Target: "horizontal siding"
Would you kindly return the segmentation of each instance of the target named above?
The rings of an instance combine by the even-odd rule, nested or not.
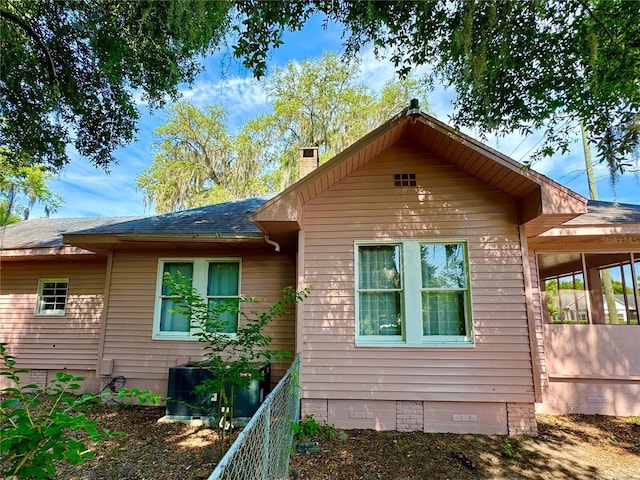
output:
[[[127,385],[135,385],[137,380],[159,380],[158,385],[165,385],[169,367],[191,360],[202,359],[203,349],[198,341],[152,340],[153,321],[158,259],[163,257],[178,258],[175,252],[152,251],[143,253],[121,252],[114,253],[109,299],[107,328],[105,333],[104,358],[114,360],[114,375],[122,375],[128,379]],[[279,253],[252,254],[242,257],[241,287],[243,296],[260,299],[260,304],[247,304],[247,310],[265,311],[271,303],[279,299],[283,288],[295,285],[295,264],[293,259]],[[285,349],[292,353],[295,349],[295,322],[292,314],[266,327],[266,333],[273,338],[272,347]],[[272,380],[282,377],[291,362],[284,361],[272,366]],[[217,251],[213,252],[199,251],[197,256],[213,258],[220,257],[238,257],[238,253]]]
[[[9,344],[9,352],[17,358],[17,365],[22,368],[61,370],[96,370],[100,325],[105,285],[106,260],[71,261],[3,262],[0,283],[0,341]],[[35,316],[38,283],[40,278],[69,278],[69,288],[65,316]]]
[[[408,144],[399,144],[304,206],[304,282],[314,287],[311,296],[304,304],[303,340],[303,396],[309,398],[394,400],[403,399],[446,401],[533,401],[533,383],[521,251],[515,201],[439,159]],[[468,241],[474,324],[475,346],[470,348],[409,347],[355,347],[354,263],[354,240],[462,238]],[[418,187],[397,188],[392,185],[395,173],[416,173]]]

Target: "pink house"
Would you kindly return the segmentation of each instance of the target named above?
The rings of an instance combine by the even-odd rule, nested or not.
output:
[[[0,258],[0,337],[34,381],[43,381],[61,368],[86,376],[86,387],[96,389],[114,376],[125,376],[127,385],[166,393],[168,368],[202,356],[191,332],[168,315],[161,280],[163,272],[189,267],[194,282],[214,296],[260,297],[266,307],[285,286],[312,287],[311,296],[286,318],[270,327],[275,344],[302,355],[302,410],[341,428],[499,434],[536,433],[535,412],[579,412],[624,415],[640,414],[640,329],[637,312],[640,268],[640,206],[592,202],[536,172],[523,170],[518,163],[427,115],[405,110],[320,167],[316,149],[301,149],[301,180],[277,195],[226,203],[158,216],[127,218],[29,220],[6,228]],[[570,295],[582,298],[579,317],[563,316],[560,301]],[[625,316],[606,314],[612,293]],[[288,365],[273,365],[272,381],[277,381]]]

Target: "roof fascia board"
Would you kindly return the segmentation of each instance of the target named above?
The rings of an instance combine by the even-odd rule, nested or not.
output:
[[[95,252],[83,248],[68,245],[57,247],[44,247],[26,248],[7,250],[0,250],[0,257],[5,258],[12,258],[35,257],[50,256],[73,255],[83,255],[96,256]]]
[[[163,242],[172,241],[177,242],[187,240],[191,242],[222,242],[244,240],[263,240],[264,234],[258,232],[254,233],[232,234],[229,233],[221,234],[178,234],[174,233],[162,234],[70,234],[63,235],[63,241],[67,244],[106,244],[136,242]]]
[[[581,195],[537,172],[533,170],[523,168],[523,165],[498,151],[460,131],[452,128],[448,125],[429,115],[422,113],[417,119],[443,134],[453,138],[464,145],[491,159],[517,173],[540,185],[545,184],[561,191],[565,194],[574,198],[580,203],[585,202],[586,204],[587,199]]]
[[[551,229],[539,235],[541,237],[559,237],[582,236],[596,236],[619,235],[635,235],[640,234],[640,225],[636,224],[632,225],[618,225],[594,226],[572,227],[566,228],[560,227]],[[636,246],[640,249],[640,237]]]

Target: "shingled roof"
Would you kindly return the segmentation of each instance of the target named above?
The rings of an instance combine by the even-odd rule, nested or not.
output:
[[[581,215],[565,223],[564,226],[575,225],[600,225],[623,224],[629,223],[636,224],[640,224],[640,205],[630,204],[622,204],[611,202],[589,200],[587,206],[587,213]]]
[[[106,234],[139,235],[212,235],[229,236],[245,234],[259,234],[260,230],[251,222],[250,217],[253,211],[269,199],[273,195],[259,196],[159,215],[131,217],[46,218],[23,221],[6,227],[2,246],[4,250],[33,248],[56,247],[64,245],[63,235],[102,235]]]
[[[267,195],[215,204],[159,215],[131,219],[115,223],[108,223],[67,233],[87,235],[88,234],[125,234],[129,235],[144,234],[170,235],[193,234],[219,234],[223,235],[245,233],[260,233],[259,229],[251,222],[250,217],[256,208],[260,206],[273,195]]]
[[[63,235],[77,230],[91,228],[103,228],[111,224],[133,221],[142,217],[95,217],[73,218],[46,218],[30,219],[6,226],[2,233],[2,249],[7,250],[37,248],[58,247],[64,246]]]

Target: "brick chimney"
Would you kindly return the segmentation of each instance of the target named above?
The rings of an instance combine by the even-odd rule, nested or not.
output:
[[[299,179],[303,178],[316,169],[319,165],[318,147],[307,147],[299,149]]]

